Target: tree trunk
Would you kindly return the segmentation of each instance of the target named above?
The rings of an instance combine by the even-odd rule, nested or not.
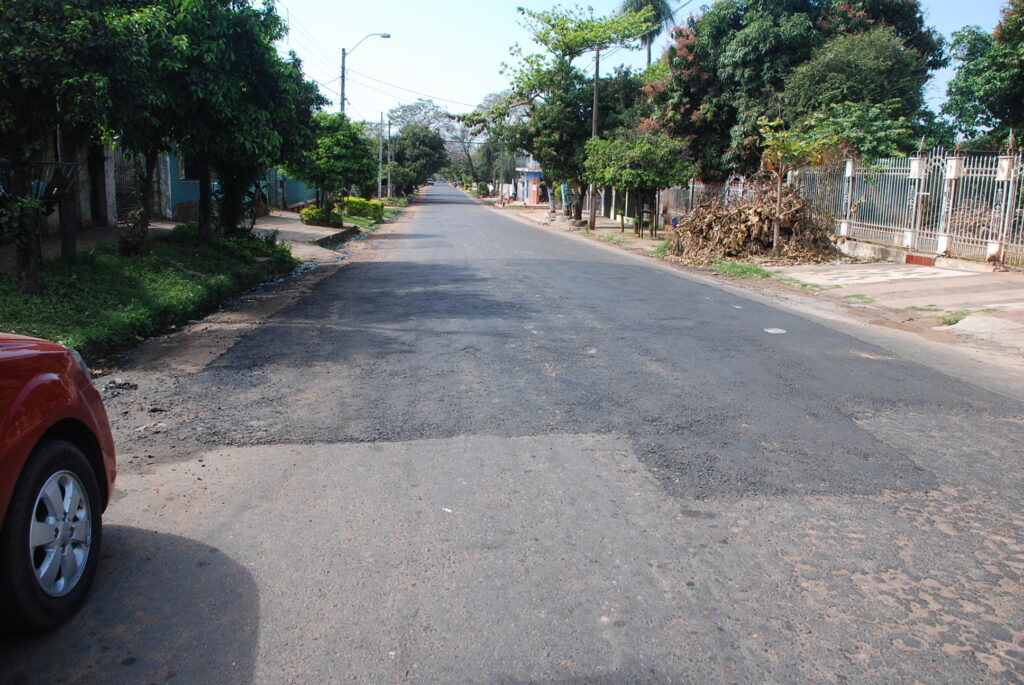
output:
[[[200,239],[204,242],[210,242],[212,235],[212,180],[208,155],[202,154],[199,158],[199,190],[198,223]]]
[[[780,253],[780,232],[782,205],[783,181],[783,175],[780,171],[777,175],[777,192],[775,208],[775,214],[773,222],[772,255],[777,257]]]
[[[22,292],[32,295],[37,295],[41,293],[41,265],[42,257],[41,236],[39,227],[40,219],[40,210],[35,208],[22,217],[22,225],[24,245],[18,245],[22,248],[23,256],[21,287]]]
[[[13,213],[16,260],[18,272],[19,288],[21,292],[32,295],[39,294],[41,290],[40,268],[42,257],[38,209],[30,209],[17,201],[30,198],[31,174],[30,164],[18,161],[12,163],[10,185],[8,202],[12,202],[10,208]]]
[[[577,186],[577,197],[573,207],[573,217],[575,221],[582,221],[583,201],[585,191],[583,186]]]
[[[141,208],[138,220],[131,230],[134,232],[133,239],[135,254],[144,255],[148,253],[149,245],[149,227],[153,213],[152,208],[154,197],[154,186],[156,165],[160,154],[157,149],[147,150],[144,156],[144,181]]]
[[[648,68],[651,64],[652,58],[652,50],[653,40],[652,42],[648,42],[646,46],[647,50],[647,63]]]
[[[68,264],[74,264],[76,260],[77,247],[76,242],[78,228],[81,220],[79,206],[76,193],[72,192],[78,182],[76,177],[70,188],[62,189],[63,198],[59,203],[61,242],[61,256]],[[74,146],[69,144],[62,134],[62,130],[58,128],[58,138],[57,145],[58,161],[67,162],[75,159],[75,151]]]
[[[644,234],[643,218],[644,216],[645,200],[644,193],[638,190],[636,193],[637,206],[636,210],[637,212],[635,222],[635,235],[642,238]]]

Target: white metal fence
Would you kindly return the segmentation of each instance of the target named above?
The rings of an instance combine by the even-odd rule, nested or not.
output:
[[[896,246],[915,251],[993,261],[1024,267],[1024,157],[1020,154],[957,153],[939,149],[912,157],[883,159],[867,163],[850,160],[837,164],[803,169],[791,175],[789,183],[797,185],[818,212],[836,221],[836,233],[850,238]],[[714,197],[740,197],[755,192],[758,183],[739,177],[725,183],[711,184],[696,182],[664,191],[669,217],[681,216]]]

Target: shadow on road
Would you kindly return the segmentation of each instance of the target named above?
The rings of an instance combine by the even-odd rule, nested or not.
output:
[[[175,535],[125,526],[109,526],[104,529],[103,556],[92,593],[84,609],[67,624],[45,635],[0,638],[0,683],[106,682],[110,683],[191,682],[246,683],[253,680],[259,620],[258,589],[249,571],[213,547]]]
[[[476,199],[460,191],[447,186],[434,186],[425,193],[416,199],[417,203],[432,205],[477,205],[478,203]]]

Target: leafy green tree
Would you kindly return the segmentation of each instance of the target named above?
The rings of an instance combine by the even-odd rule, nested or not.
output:
[[[141,210],[131,229],[128,239],[122,242],[122,247],[143,255],[148,249],[148,231],[152,212],[155,172],[159,154],[172,146],[170,135],[175,125],[181,126],[177,95],[181,84],[189,40],[187,36],[175,33],[174,7],[170,5],[145,4],[146,0],[136,3],[127,3],[107,9],[107,21],[111,29],[106,47],[110,56],[107,69],[113,106],[105,119],[108,136],[116,139],[123,150],[141,155],[143,159]]]
[[[650,116],[642,125],[647,130],[663,130],[687,141],[699,178],[717,180],[734,171],[752,171],[758,167],[761,157],[759,121],[763,116],[773,120],[784,114],[785,105],[784,92],[791,74],[815,55],[818,48],[837,35],[865,33],[882,26],[890,26],[903,44],[930,68],[943,64],[942,38],[925,26],[918,0],[719,0],[676,32],[676,44],[668,54],[669,77],[655,78],[645,88],[650,102]]]
[[[377,166],[377,151],[375,143],[367,137],[363,125],[350,121],[344,113],[317,112],[313,117],[315,142],[285,165],[286,174],[317,188],[320,206],[330,206],[331,196],[335,193],[342,192],[353,186],[360,186],[376,178]]]
[[[392,182],[404,193],[410,193],[418,186],[424,184],[429,177],[448,165],[448,158],[443,137],[438,133],[420,124],[407,124],[401,128],[398,135],[392,142],[393,155],[392,170]]]
[[[570,184],[578,192],[573,215],[578,221],[582,216],[585,145],[593,130],[593,80],[588,84],[585,76],[571,63],[584,54],[618,45],[635,49],[641,37],[650,31],[654,23],[650,7],[638,12],[621,12],[605,17],[595,16],[592,8],[564,9],[556,6],[553,10],[539,12],[518,8],[524,19],[524,27],[530,32],[535,43],[545,50],[546,54],[525,55],[520,47],[514,46],[511,54],[521,60],[511,72],[513,79],[513,98],[528,105],[528,122],[518,127],[515,146],[530,151],[541,165],[549,182]],[[610,122],[602,122],[598,110],[598,126],[607,128]],[[606,109],[606,97],[600,99],[601,108]],[[634,103],[629,101],[623,109],[631,110]]]
[[[582,197],[584,193],[586,170],[585,166],[587,141],[592,138],[592,87],[581,72],[564,61],[549,73],[548,81],[550,89],[545,98],[533,103],[529,109],[529,117],[518,129],[515,147],[529,151],[540,165],[547,179],[554,182],[565,182],[577,193],[577,200],[572,209],[574,218],[582,219]],[[610,77],[601,80],[602,97],[599,102],[598,117],[598,133],[634,127],[637,122],[633,106],[637,99],[640,86],[638,79],[629,70],[621,69]]]
[[[827,110],[815,113],[798,124],[797,131],[807,139],[820,141],[822,146],[834,149],[840,156],[873,159],[903,155],[919,143],[911,121],[901,114],[901,102],[895,101],[881,104],[859,103],[832,104]]]
[[[842,103],[878,104],[896,102],[898,116],[914,118],[923,107],[923,87],[928,77],[925,60],[920,54],[906,46],[892,27],[880,26],[863,33],[842,34],[832,38],[816,49],[808,61],[796,67],[785,80],[783,99],[786,105],[786,119],[793,121]]]
[[[635,193],[639,201],[638,219],[635,230],[642,232],[642,222],[645,198],[656,190],[686,183],[692,174],[683,142],[659,133],[644,133],[628,129],[619,129],[611,137],[591,139],[586,145],[586,178],[600,187],[611,187]]]
[[[992,130],[989,139],[1005,137],[1009,130],[1020,130],[1024,125],[1024,0],[1010,0],[994,32],[990,35],[974,25],[953,34],[952,56],[957,65],[957,72],[947,87],[948,100],[941,110],[953,118],[958,129],[967,136],[977,136],[988,129]]]
[[[0,231],[12,234],[16,247],[21,289],[30,293],[38,293],[41,256],[38,216],[41,206],[33,197],[33,182],[32,163],[43,157],[51,159],[76,143],[88,141],[99,134],[100,124],[113,106],[106,69],[109,54],[107,44],[112,32],[104,6],[83,0],[6,0],[0,6],[0,159],[3,163],[0,167]],[[55,131],[59,133],[60,141],[55,152],[51,147]]]
[[[829,153],[836,149],[837,142],[823,136],[795,129],[787,129],[781,119],[772,121],[762,118],[759,122],[763,139],[762,168],[773,176],[776,188],[776,202],[773,220],[773,255],[778,255],[781,249],[780,234],[782,214],[783,188],[787,175],[794,170],[811,165],[823,164],[828,158]]]

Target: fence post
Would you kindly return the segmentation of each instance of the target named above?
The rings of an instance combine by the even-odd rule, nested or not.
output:
[[[956,197],[959,183],[963,175],[964,165],[964,159],[960,156],[958,151],[954,151],[954,156],[946,158],[943,193],[942,211],[940,217],[940,222],[938,230],[937,249],[938,254],[948,254],[951,247],[951,227],[957,199]]]
[[[846,237],[849,233],[849,225],[852,218],[853,208],[853,195],[855,176],[855,161],[852,159],[845,160],[843,202],[844,209],[843,214],[843,219],[840,223],[840,235]]]
[[[921,154],[920,148],[918,155],[909,159],[909,173],[908,177],[911,181],[908,200],[911,204],[911,216],[909,236],[905,240],[906,246],[913,250],[918,250],[922,220],[921,202],[923,198],[922,191],[925,175],[925,159]]]
[[[990,231],[987,257],[991,259],[995,255],[999,262],[1003,263],[1007,235],[1012,227],[1016,206],[1022,167],[1022,155],[1010,148],[1007,153],[999,156],[996,177],[998,191],[1001,195],[998,219],[998,238]]]

